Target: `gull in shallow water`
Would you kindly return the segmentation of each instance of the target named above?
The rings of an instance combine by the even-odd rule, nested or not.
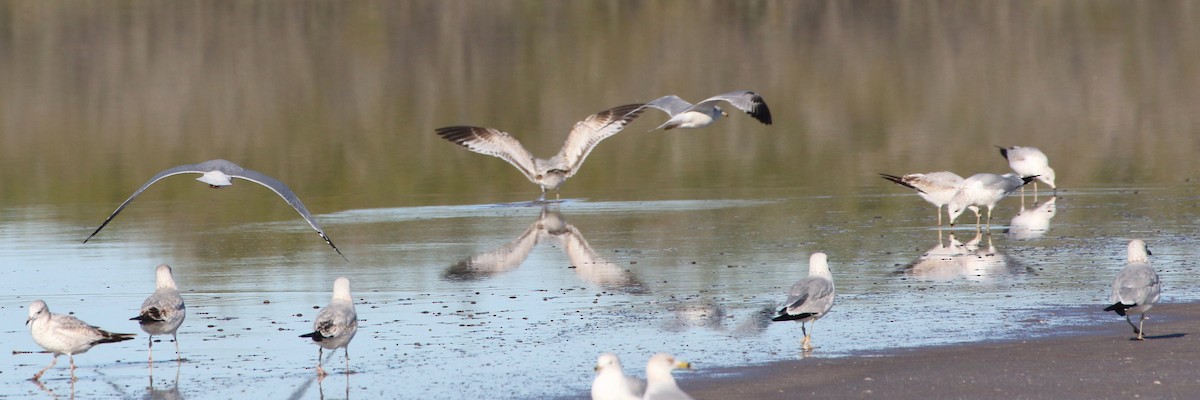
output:
[[[942,226],[941,210],[944,205],[948,204],[964,181],[962,177],[954,173],[945,171],[924,174],[918,173],[908,174],[901,177],[880,173],[881,177],[897,184],[916,190],[919,196],[937,208],[938,226]],[[978,214],[978,207],[970,206],[974,210]]]
[[[27,324],[30,328],[31,334],[34,340],[39,346],[53,354],[52,362],[33,376],[32,380],[37,381],[48,370],[56,364],[58,356],[64,354],[69,355],[71,376],[72,381],[76,380],[74,372],[76,368],[72,355],[84,353],[94,346],[100,344],[118,342],[133,339],[134,334],[112,333],[90,325],[70,315],[52,314],[43,300],[36,300],[29,307]]]
[[[452,126],[435,129],[438,135],[473,152],[498,157],[508,162],[522,172],[532,183],[537,184],[543,191],[537,201],[545,201],[546,190],[557,190],[564,181],[576,174],[586,158],[599,142],[623,130],[625,126],[640,115],[642,104],[631,104],[616,107],[596,113],[575,124],[560,151],[548,160],[535,157],[510,134],[493,128],[466,126]]]
[[[292,190],[285,184],[271,177],[256,171],[245,169],[229,161],[221,159],[217,159],[195,164],[181,165],[161,171],[138,189],[115,210],[84,242],[85,243],[97,234],[131,202],[151,185],[158,181],[170,176],[188,173],[197,173],[202,174],[197,180],[207,184],[214,189],[232,185],[232,178],[238,178],[253,182],[268,188],[280,196],[300,214],[305,220],[338,254],[342,255]]]
[[[346,360],[347,373],[349,373],[349,367],[348,344],[357,332],[357,318],[350,290],[350,281],[344,277],[340,277],[335,280],[333,294],[330,304],[320,311],[314,323],[314,331],[300,336],[310,338],[319,345],[318,362],[317,372],[319,377],[327,375],[321,364],[324,349],[335,350],[340,347],[344,349]],[[332,356],[335,352],[330,352]]]
[[[664,353],[659,353],[652,356],[646,366],[647,385],[643,400],[690,400],[694,399],[679,388],[672,374],[673,369],[691,369],[690,363],[676,360],[674,356]]]
[[[1112,293],[1109,301],[1114,303],[1103,310],[1112,311],[1124,317],[1133,329],[1137,340],[1144,340],[1143,329],[1144,320],[1149,319],[1144,315],[1160,298],[1161,284],[1158,276],[1149,263],[1148,256],[1152,254],[1142,240],[1132,240],[1127,246],[1128,258],[1126,266],[1119,272],[1112,285]],[[1129,313],[1141,313],[1139,324],[1135,326],[1129,318]]]
[[[669,130],[676,128],[702,128],[710,125],[723,116],[729,116],[717,105],[721,102],[725,102],[745,112],[762,123],[768,125],[772,125],[772,120],[768,106],[760,95],[750,91],[735,91],[711,97],[695,104],[690,103],[674,95],[665,96],[646,103],[644,107],[658,108],[668,114],[670,119],[655,129]]]
[[[1008,148],[996,146],[999,150],[1001,155],[1008,161],[1012,170],[1022,177],[1037,176],[1038,180],[1049,185],[1052,189],[1056,189],[1055,180],[1055,172],[1048,164],[1048,158],[1042,151],[1034,147],[1013,146]],[[1035,191],[1035,200],[1037,195],[1037,182],[1034,183]],[[1025,190],[1022,187],[1022,196]]]
[[[172,334],[177,353],[177,361],[182,362],[182,359],[177,338],[177,331],[184,320],[186,312],[184,301],[180,295],[173,277],[171,267],[165,264],[160,264],[156,269],[156,288],[153,294],[143,302],[139,315],[129,319],[138,321],[142,329],[150,335],[148,349],[149,362],[153,361],[152,353],[153,335]]]
[[[801,323],[803,338],[801,342],[802,350],[808,351],[812,349],[810,333],[804,327],[805,321],[815,326],[815,321],[829,312],[833,305],[835,296],[835,289],[825,253],[818,252],[812,254],[810,259],[808,276],[798,281],[791,287],[788,298],[784,306],[778,312],[778,316],[774,317],[771,321],[797,321]]]
[[[617,355],[610,353],[604,353],[599,356],[595,369],[596,375],[592,383],[591,394],[593,400],[634,400],[641,399],[646,389],[646,383],[640,379],[625,375]]]
[[[992,217],[992,211],[996,203],[1017,189],[1027,184],[1035,178],[1034,176],[1022,177],[1012,173],[1001,175],[986,173],[980,173],[967,178],[949,201],[947,210],[951,226],[954,226],[955,221],[967,207],[975,206],[974,210],[977,216],[977,228],[980,224],[980,215],[978,207],[987,207],[987,224],[990,230],[990,221]]]

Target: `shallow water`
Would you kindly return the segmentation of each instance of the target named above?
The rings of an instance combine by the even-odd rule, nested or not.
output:
[[[1146,239],[1165,283],[1163,302],[1196,301],[1197,168],[1200,143],[1199,8],[1189,2],[806,2],[784,1],[536,2],[488,1],[205,3],[136,2],[109,7],[50,2],[0,2],[0,134],[0,274],[0,341],[19,351],[37,350],[22,322],[33,299],[113,331],[141,332],[129,319],[153,288],[154,266],[171,263],[189,308],[179,339],[186,363],[146,363],[146,335],[79,356],[78,384],[65,380],[65,360],[44,379],[55,396],[89,398],[532,398],[585,396],[597,354],[616,351],[635,375],[653,352],[672,352],[701,370],[677,373],[684,386],[711,368],[799,358],[797,325],[765,323],[815,250],[828,252],[839,295],[832,313],[815,325],[816,358],[906,347],[1052,334],[1083,324],[1124,322],[1100,311],[1129,239]],[[435,136],[434,128],[464,123],[509,131],[536,154],[548,157],[575,121],[604,108],[675,94],[692,101],[736,89],[753,89],[768,100],[775,122],[767,127],[737,112],[703,130],[646,133],[664,119],[652,111],[597,147],[548,211],[529,203],[539,192],[504,161],[466,151]],[[993,145],[1035,145],[1048,153],[1062,188],[1050,209],[1041,197],[1002,201],[989,236],[967,224],[938,232],[932,206],[876,175],[949,170],[965,175],[1008,170]],[[88,244],[80,243],[129,193],[163,168],[221,157],[287,182],[347,256],[343,261],[272,192],[244,181],[220,191],[178,176],[156,183]],[[362,326],[350,349],[352,374],[345,375],[341,353],[328,360],[333,376],[315,383],[315,346],[302,339],[337,276],[350,276]],[[53,397],[26,379],[49,361],[43,353],[0,360],[0,396]],[[173,344],[160,341],[155,358],[169,359]]]

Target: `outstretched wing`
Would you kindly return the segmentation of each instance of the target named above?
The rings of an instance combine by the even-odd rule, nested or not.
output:
[[[86,243],[108,224],[112,220],[131,202],[151,185],[160,180],[170,176],[187,173],[204,173],[208,171],[201,169],[201,164],[192,164],[176,166],[162,171],[157,174],[139,188],[129,197],[89,236],[82,243]]]
[[[670,116],[673,116],[689,109],[694,105],[674,95],[668,95],[651,101],[645,104],[642,108],[650,107],[659,109],[665,112]]]
[[[565,170],[565,177],[571,177],[576,173],[580,166],[595,146],[601,141],[619,132],[640,115],[643,109],[643,104],[628,104],[605,110],[590,116],[584,120],[576,123],[559,153],[549,162],[557,168]]]
[[[534,180],[538,174],[536,170],[535,157],[519,143],[519,141],[506,132],[491,128],[464,126],[450,126],[436,129],[436,133],[441,137],[473,152],[498,157],[510,163],[524,174],[531,182],[538,183]]]
[[[344,255],[335,246],[323,230],[316,222],[312,216],[303,204],[291,189],[285,184],[271,177],[256,171],[247,169],[243,169],[235,173],[229,173],[230,176],[253,182],[268,188],[280,196],[299,213],[312,228],[341,256],[345,259]]]
[[[715,96],[698,103],[693,108],[699,108],[703,106],[710,106],[719,101],[724,101],[745,112],[762,123],[768,125],[772,125],[772,118],[768,107],[762,97],[755,93],[750,91],[736,91]]]
[[[483,253],[477,254],[449,268],[443,275],[448,280],[469,280],[506,272],[518,267],[526,260],[538,241],[538,232],[541,224],[539,219],[528,226],[526,230],[518,237],[512,241],[498,248]]]

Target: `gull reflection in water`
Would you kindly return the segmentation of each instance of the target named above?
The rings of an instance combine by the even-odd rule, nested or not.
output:
[[[177,362],[174,380],[169,387],[165,388],[160,387],[156,388],[154,381],[153,370],[152,368],[149,377],[149,386],[146,388],[147,392],[143,398],[149,400],[169,400],[184,399],[178,387],[181,366],[182,362]]]
[[[481,279],[513,270],[522,264],[537,245],[545,243],[556,244],[566,253],[572,269],[579,278],[589,283],[609,289],[639,294],[646,292],[645,286],[631,271],[601,257],[588,243],[581,232],[563,218],[558,210],[543,206],[540,216],[522,234],[512,241],[496,249],[475,255],[450,267],[442,276],[448,280],[472,280]]]
[[[1026,209],[1023,205],[1018,214],[1014,216],[1006,232],[1011,237],[1015,239],[1034,239],[1042,236],[1048,231],[1050,224],[1050,220],[1056,215],[1056,196],[1052,196],[1040,204],[1035,204],[1035,208]]]
[[[971,240],[964,243],[957,240],[953,233],[949,234],[946,242],[942,243],[940,231],[938,244],[924,253],[917,260],[897,272],[924,280],[937,281],[948,281],[961,279],[973,281],[987,281],[1004,276],[1024,274],[1030,272],[1027,268],[1023,267],[996,248],[990,235],[977,230],[975,237]],[[982,243],[986,236],[986,246]]]

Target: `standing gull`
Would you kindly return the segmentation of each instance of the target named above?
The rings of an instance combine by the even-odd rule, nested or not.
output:
[[[36,300],[29,307],[29,316],[26,323],[30,328],[31,334],[34,340],[39,346],[53,354],[52,362],[33,376],[32,380],[38,381],[42,375],[56,364],[58,356],[65,354],[69,356],[71,376],[72,381],[76,380],[74,372],[76,368],[72,355],[84,353],[97,344],[118,342],[133,339],[134,334],[111,333],[90,325],[70,315],[52,314],[43,300]]]
[[[156,269],[156,288],[153,294],[143,302],[139,315],[129,319],[138,321],[142,329],[150,335],[148,347],[149,362],[153,362],[152,351],[153,335],[172,334],[177,353],[177,361],[182,362],[182,359],[177,338],[177,331],[184,320],[186,312],[184,301],[180,295],[173,277],[171,267],[165,264],[161,264]]]
[[[335,350],[340,347],[345,350],[347,374],[349,371],[348,344],[357,332],[357,318],[350,290],[350,281],[344,277],[340,277],[335,280],[333,294],[330,304],[320,311],[313,325],[315,331],[299,336],[310,338],[319,345],[318,362],[317,372],[319,377],[327,375],[321,364],[324,349]],[[336,352],[330,352],[332,356]]]
[[[659,353],[652,356],[646,366],[647,385],[643,400],[690,400],[694,399],[680,389],[672,375],[672,369],[690,369],[690,363],[678,361],[671,354]]]
[[[950,225],[954,226],[955,221],[967,207],[975,206],[974,210],[977,216],[977,228],[981,222],[978,207],[987,207],[987,224],[990,230],[990,221],[992,217],[992,211],[996,203],[1017,189],[1027,184],[1035,178],[1034,176],[1022,177],[1012,173],[1001,175],[986,173],[980,173],[967,178],[948,204],[947,210],[950,220]]]
[[[1119,315],[1124,317],[1133,329],[1137,340],[1144,340],[1143,323],[1147,318],[1144,314],[1160,299],[1161,284],[1158,276],[1149,263],[1148,256],[1152,254],[1142,240],[1132,240],[1128,245],[1128,260],[1126,266],[1119,272],[1112,285],[1112,293],[1109,301],[1114,303],[1103,311],[1113,311]],[[1129,318],[1129,313],[1141,313],[1139,324],[1135,326]]]
[[[996,146],[999,150],[1001,155],[1008,161],[1012,170],[1022,177],[1037,176],[1037,179],[1048,185],[1053,189],[1056,189],[1055,180],[1055,172],[1048,164],[1048,159],[1046,155],[1037,148],[1032,147],[1014,146],[1006,148],[1000,146]],[[1035,181],[1035,199],[1037,195],[1037,184]],[[1025,192],[1022,187],[1022,194]]]
[[[771,321],[797,321],[801,323],[803,338],[801,342],[802,350],[807,351],[812,350],[811,337],[805,328],[803,323],[811,321],[811,325],[815,326],[815,321],[829,312],[833,305],[835,296],[835,288],[825,253],[818,252],[811,255],[808,276],[796,282],[789,291],[789,296],[783,308],[778,311],[778,316],[774,317]]]
[[[669,120],[655,129],[669,130],[675,128],[702,128],[710,125],[723,116],[729,116],[717,104],[721,102],[725,102],[745,112],[762,123],[768,125],[772,125],[772,120],[768,106],[760,95],[750,91],[735,91],[708,98],[694,105],[674,95],[665,96],[646,103],[644,107],[650,107],[660,109],[669,115]]]
[[[901,177],[880,173],[881,177],[897,184],[916,190],[919,196],[937,208],[938,226],[942,226],[941,210],[944,205],[948,204],[964,181],[962,177],[954,173],[945,171],[924,174],[918,173],[908,174]],[[970,206],[974,210],[978,213],[978,207]]]
[[[625,375],[617,355],[610,353],[604,353],[599,356],[595,369],[596,373],[591,390],[591,396],[593,400],[634,400],[641,399],[646,389],[646,383],[640,379]]]
[[[642,104],[631,104],[616,107],[596,113],[575,124],[560,151],[548,160],[535,157],[510,134],[493,128],[465,126],[452,126],[435,129],[438,135],[473,152],[494,156],[503,159],[521,171],[527,178],[543,190],[537,201],[545,201],[546,190],[555,190],[557,195],[558,188],[565,180],[577,173],[585,159],[599,142],[623,130],[625,126],[640,115]]]
[[[232,185],[232,178],[238,178],[253,182],[268,188],[280,196],[299,213],[312,228],[340,255],[344,257],[317,223],[301,201],[287,185],[271,177],[256,171],[245,169],[229,161],[221,159],[215,159],[196,164],[182,165],[163,170],[154,176],[138,189],[115,210],[84,242],[85,243],[93,237],[121,212],[125,207],[150,186],[156,182],[170,176],[188,173],[197,173],[202,174],[197,180],[205,183],[215,189]]]

